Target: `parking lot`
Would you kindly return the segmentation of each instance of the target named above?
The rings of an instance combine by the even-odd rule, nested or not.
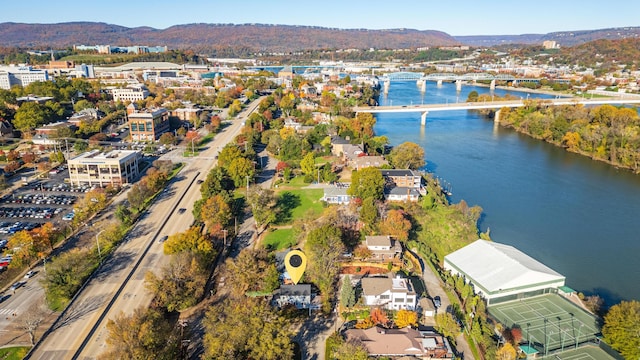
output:
[[[74,187],[64,183],[67,171],[62,171],[48,179],[34,181],[21,187],[12,193],[0,198],[0,236],[5,234],[10,235],[22,230],[31,230],[47,222],[55,223],[73,220],[73,207],[77,200],[83,197],[85,193],[91,190],[90,186]]]

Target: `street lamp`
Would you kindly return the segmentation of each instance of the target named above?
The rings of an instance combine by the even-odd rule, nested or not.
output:
[[[97,247],[100,263],[102,262],[100,246],[99,239],[99,235],[105,231],[107,230],[105,229],[104,229],[100,231],[96,234],[96,241]]]

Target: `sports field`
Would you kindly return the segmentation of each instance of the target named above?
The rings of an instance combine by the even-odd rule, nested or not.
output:
[[[612,356],[608,355],[605,351],[595,346],[584,346],[577,349],[566,351],[552,355],[547,356],[546,359],[561,360],[616,360]]]
[[[577,344],[594,339],[599,332],[595,317],[591,315],[572,303],[555,294],[548,294],[540,296],[507,302],[489,306],[489,313],[501,323],[510,328],[519,327],[522,331],[522,342],[535,348],[543,355],[554,350],[575,348]],[[571,360],[588,359],[588,357],[566,358]]]

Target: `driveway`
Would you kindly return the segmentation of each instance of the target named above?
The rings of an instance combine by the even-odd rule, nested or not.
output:
[[[420,261],[420,265],[422,269],[422,278],[428,293],[430,297],[440,296],[441,302],[441,307],[439,311],[445,311],[450,308],[451,304],[447,295],[443,288],[443,285],[439,277],[432,271],[431,267],[425,265],[424,260],[412,251],[413,255]],[[466,360],[473,360],[475,359],[465,338],[461,332],[456,338],[456,346],[459,358]]]

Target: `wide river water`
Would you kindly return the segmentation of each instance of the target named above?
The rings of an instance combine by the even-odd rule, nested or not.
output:
[[[426,127],[421,127],[419,113],[377,114],[376,135],[386,135],[393,146],[408,141],[417,143],[425,149],[427,165],[426,170],[450,183],[452,188],[452,203],[463,199],[470,205],[480,205],[484,211],[478,227],[483,231],[490,227],[491,237],[494,241],[514,246],[565,276],[567,285],[586,294],[598,293],[610,305],[624,299],[640,299],[640,176],[576,154],[507,129],[496,127],[491,119],[487,119],[472,111],[429,112]],[[455,85],[445,83],[440,87],[428,82],[426,94],[421,94],[415,82],[392,82],[388,95],[380,95],[380,105],[407,105],[425,103],[452,103],[466,101],[469,92],[489,93],[489,88],[464,86],[460,93],[456,93]],[[512,92],[517,96],[527,97],[526,93]],[[496,90],[496,95],[503,95],[506,91]]]

